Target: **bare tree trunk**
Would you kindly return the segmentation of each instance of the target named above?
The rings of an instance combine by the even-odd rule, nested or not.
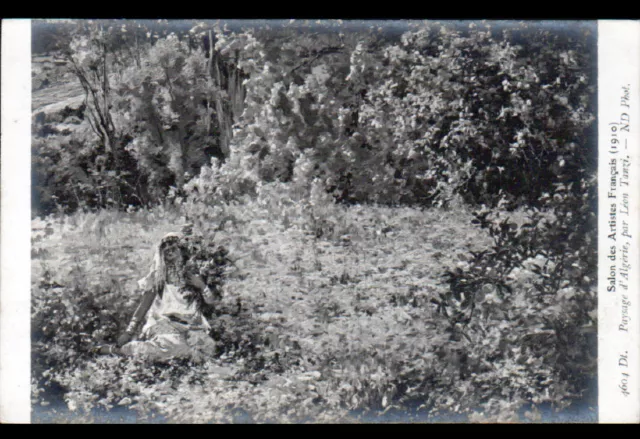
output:
[[[234,116],[230,112],[230,106],[226,105],[220,92],[223,88],[223,77],[220,70],[219,59],[216,59],[215,70],[218,88],[218,92],[216,96],[216,110],[218,122],[220,130],[221,149],[224,155],[228,157],[230,152],[229,147],[232,135],[230,119]],[[228,98],[231,98],[230,94]]]
[[[134,29],[135,43],[135,54],[134,58],[136,62],[138,69],[142,68],[141,67],[140,51],[139,47],[138,38],[138,29]]]
[[[102,60],[102,78],[96,69],[94,72],[93,84],[90,78],[90,73],[76,63],[74,58],[70,55],[69,57],[74,73],[78,77],[85,92],[85,102],[88,113],[88,120],[93,131],[98,135],[104,146],[105,152],[113,158],[116,169],[120,169],[120,156],[116,130],[111,116],[108,97],[110,90],[108,79],[108,73],[106,55],[105,53]],[[105,51],[107,47],[102,47]]]
[[[209,87],[209,90],[212,90],[213,87],[211,75],[213,55],[212,35],[212,31],[209,29],[209,57],[207,61],[207,75]],[[207,101],[207,135],[210,134],[212,114],[211,116],[210,112],[211,108],[210,107],[210,100],[208,96]]]
[[[216,120],[219,130],[219,142],[221,151],[224,156],[228,157],[230,153],[230,145],[233,135],[233,126],[238,120],[244,109],[244,88],[242,75],[242,71],[236,67],[238,63],[239,51],[235,51],[235,59],[228,63],[217,53],[214,52],[212,36],[212,32],[209,30],[210,52],[208,63],[209,78],[214,82],[211,84],[214,94],[216,116]]]

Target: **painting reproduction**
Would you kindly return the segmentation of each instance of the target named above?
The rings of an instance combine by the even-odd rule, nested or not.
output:
[[[598,194],[597,22],[288,20],[86,20],[32,20],[31,239],[31,421],[35,423],[415,423],[468,422],[477,423],[598,422]]]

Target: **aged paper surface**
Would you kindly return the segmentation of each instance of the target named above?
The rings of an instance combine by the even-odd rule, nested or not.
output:
[[[599,267],[598,400],[599,422],[640,422],[639,338],[640,274],[639,240],[640,190],[640,138],[638,129],[640,109],[640,23],[629,21],[600,21],[598,25],[598,132],[599,154]],[[30,231],[31,57],[31,23],[28,19],[3,21],[2,55],[2,230],[0,326],[0,422],[26,423],[31,421],[30,336]]]
[[[24,423],[30,421],[30,235],[30,201],[31,69],[30,65],[31,39],[31,20],[3,20],[2,34],[2,230],[0,328],[0,422]]]
[[[640,215],[640,133],[638,129],[640,104],[640,23],[628,21],[601,21],[598,28],[599,86],[599,293],[599,406],[600,422],[640,422],[639,338],[640,272],[639,260],[640,226],[638,219]]]

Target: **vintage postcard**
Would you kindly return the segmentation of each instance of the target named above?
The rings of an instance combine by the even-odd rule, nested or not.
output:
[[[0,421],[20,423],[634,423],[640,422],[639,329],[640,21],[351,20],[4,20],[2,44],[2,286],[0,328]]]

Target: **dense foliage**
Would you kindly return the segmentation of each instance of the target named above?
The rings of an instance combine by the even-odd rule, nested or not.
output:
[[[34,219],[33,287],[34,401],[51,402],[44,389],[60,389],[68,407],[88,419],[98,406],[110,410],[119,405],[174,421],[331,421],[357,419],[358,415],[405,413],[427,420],[438,414],[463,414],[472,421],[495,420],[541,419],[539,409],[565,408],[588,395],[596,373],[596,271],[595,35],[593,26],[577,24],[568,32],[529,24],[415,24],[401,32],[364,28],[311,29],[291,24],[240,29],[200,23],[172,30],[166,22],[82,22],[60,31],[67,72],[80,82],[83,104],[40,113],[34,119],[35,204],[47,220]],[[150,250],[158,238],[185,221],[195,223],[189,270],[202,274],[220,301],[207,315],[221,352],[207,364],[148,365],[134,359],[94,357],[90,347],[115,340],[137,303],[132,284],[148,269]]]
[[[291,58],[300,59],[299,51],[283,45],[277,55],[268,56],[268,44],[261,41],[243,42],[244,35],[233,35],[217,42],[223,47],[241,42],[249,65],[245,109],[236,131],[227,167],[231,184],[297,180],[302,186],[317,179],[340,200],[354,202],[445,204],[457,193],[471,203],[495,204],[503,199],[512,207],[526,203],[540,206],[542,193],[552,191],[560,173],[568,181],[594,167],[594,151],[586,145],[593,116],[592,52],[588,51],[589,37],[579,34],[574,39],[539,30],[514,37],[507,31],[497,35],[489,29],[479,29],[472,24],[469,30],[453,30],[437,26],[404,34],[399,42],[387,41],[376,36],[363,37],[350,47],[327,36],[314,38],[311,59],[291,69]],[[219,181],[210,182],[205,175],[193,183],[226,187]],[[308,43],[302,36],[294,44]]]
[[[222,289],[225,275],[232,265],[232,261],[228,256],[228,250],[223,246],[216,246],[215,242],[205,240],[202,236],[187,235],[184,241],[184,254],[189,255],[184,267],[185,279],[189,276],[199,276],[210,290],[214,298],[220,299],[222,294]],[[195,287],[190,287],[191,291],[188,300],[196,302],[196,306],[203,314],[206,318],[210,318],[215,308],[213,305],[207,305],[200,293]]]
[[[185,32],[151,33],[144,24],[84,24],[63,42],[69,68],[81,82],[86,96],[79,128],[65,138],[53,127],[42,131],[34,150],[43,191],[54,192],[68,207],[145,204],[161,200],[172,186],[178,190],[215,156],[224,167],[225,179],[211,181],[206,173],[192,183],[240,195],[260,182],[296,180],[302,187],[317,179],[339,200],[429,205],[446,203],[458,193],[468,202],[495,204],[504,198],[511,208],[524,203],[540,206],[540,195],[552,192],[559,175],[565,184],[594,167],[595,155],[587,140],[592,137],[594,76],[593,37],[588,27],[560,33],[527,25],[495,31],[488,25],[469,24],[469,28],[451,28],[434,24],[398,36],[375,33],[300,32],[287,26],[277,31],[260,30],[237,33],[200,24]],[[83,152],[66,157],[59,153],[72,148]]]

